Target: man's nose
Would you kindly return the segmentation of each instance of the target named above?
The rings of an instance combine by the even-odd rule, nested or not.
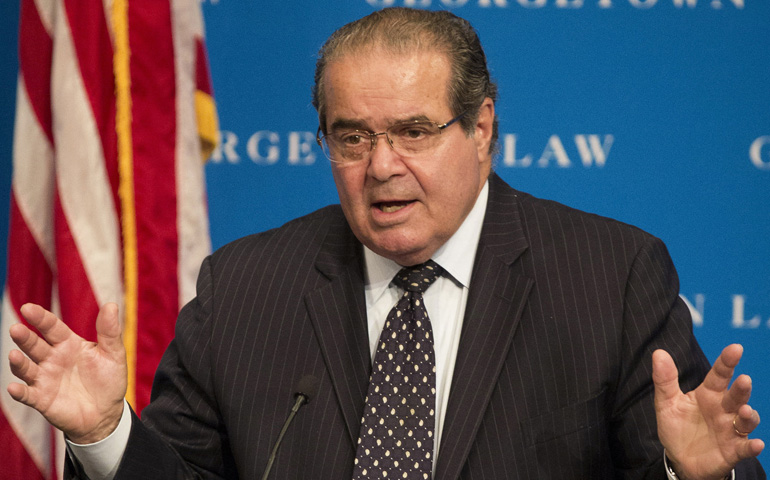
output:
[[[402,158],[395,150],[386,132],[382,132],[373,136],[374,142],[370,154],[368,170],[367,172],[369,176],[383,182],[394,176],[403,174],[406,168]],[[382,142],[379,141],[382,137]]]

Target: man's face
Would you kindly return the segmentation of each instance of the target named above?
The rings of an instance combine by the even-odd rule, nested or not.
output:
[[[419,155],[406,158],[396,153],[381,135],[368,159],[346,164],[332,163],[332,171],[344,213],[357,238],[375,252],[405,266],[424,262],[454,234],[470,211],[489,173],[491,159],[488,152],[494,114],[493,102],[488,98],[481,107],[478,121],[472,137],[467,137],[459,122],[443,130],[435,147]],[[420,51],[404,55],[394,55],[378,49],[364,51],[361,55],[347,55],[328,64],[325,72],[326,124],[330,132],[339,124],[354,125],[358,129],[373,132],[383,132],[394,124],[417,118],[428,119],[442,125],[454,117],[449,107],[447,93],[450,65],[445,55],[436,52]]]

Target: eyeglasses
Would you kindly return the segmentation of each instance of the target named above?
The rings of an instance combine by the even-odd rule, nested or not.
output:
[[[384,135],[391,148],[400,155],[413,156],[426,152],[436,146],[441,131],[463,118],[465,112],[443,124],[438,124],[434,122],[418,120],[396,124],[390,127],[386,131],[377,133],[354,129],[341,129],[324,135],[319,126],[316,139],[328,159],[337,163],[351,163],[366,159],[376,146],[378,136]]]

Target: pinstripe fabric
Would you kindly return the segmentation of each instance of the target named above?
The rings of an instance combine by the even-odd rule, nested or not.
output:
[[[653,348],[667,348],[678,363],[684,388],[695,387],[709,367],[692,335],[689,312],[679,299],[676,275],[663,243],[638,229],[514,191],[493,174],[490,180],[490,198],[474,269],[435,478],[443,480],[665,478],[653,411],[650,356]],[[348,229],[338,206],[326,208],[274,230],[231,243],[203,262],[196,299],[180,313],[176,337],[164,358],[156,378],[153,403],[143,411],[144,423],[136,422],[117,478],[258,478],[290,405],[295,382],[308,373],[320,379],[318,395],[303,409],[285,437],[271,479],[350,479],[370,366],[364,302],[361,247]],[[742,466],[738,478],[764,478],[764,474],[748,474]]]

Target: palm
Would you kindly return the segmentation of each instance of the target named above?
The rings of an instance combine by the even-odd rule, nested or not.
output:
[[[21,325],[14,326],[11,332],[12,337],[19,347],[29,358],[25,358],[17,351],[10,354],[11,366],[14,373],[28,385],[10,384],[7,390],[14,398],[39,411],[51,424],[65,432],[69,438],[79,443],[85,443],[101,439],[112,430],[119,420],[122,412],[122,400],[125,395],[127,367],[115,311],[112,307],[101,311],[96,323],[100,344],[86,341],[75,334],[60,320],[36,306],[25,306],[23,312],[28,321],[40,331],[45,341]]]
[[[656,392],[655,400],[659,437],[680,476],[687,479],[722,479],[741,459],[758,455],[763,446],[761,440],[750,440],[736,433],[733,422],[744,432],[751,432],[759,422],[759,417],[747,404],[751,391],[751,380],[745,375],[739,376],[728,390],[729,383],[741,354],[740,346],[731,346],[726,348],[702,384],[693,391],[683,394],[679,389],[676,369],[670,356],[662,352],[656,352],[653,376],[655,380]]]
[[[700,386],[698,390],[684,395],[667,409],[659,412],[658,416],[659,434],[661,442],[665,445],[674,444],[674,439],[679,439],[680,445],[676,452],[671,452],[672,456],[688,460],[687,470],[699,478],[722,477],[721,472],[728,471],[737,460],[731,453],[730,439],[724,440],[722,436],[711,434],[720,430],[719,424],[724,422],[723,416],[715,412],[714,405],[720,404],[713,392],[704,391],[704,387]],[[732,422],[732,416],[728,414],[728,422]],[[714,412],[710,415],[700,412]]]

